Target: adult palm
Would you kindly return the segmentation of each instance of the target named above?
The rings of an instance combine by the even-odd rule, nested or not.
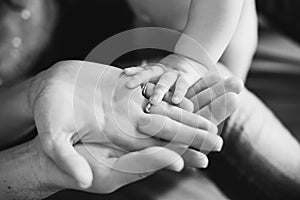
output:
[[[56,64],[47,71],[41,73],[33,79],[31,87],[29,91],[30,103],[41,143],[44,151],[50,158],[54,160],[55,164],[66,172],[78,182],[80,188],[87,188],[91,186],[93,179],[93,173],[89,162],[77,152],[73,145],[80,143],[85,144],[95,144],[117,149],[121,152],[139,150],[152,146],[160,146],[166,144],[161,139],[165,141],[171,141],[185,145],[190,145],[196,148],[201,147],[204,140],[212,146],[217,143],[222,144],[222,139],[215,134],[210,134],[209,127],[215,126],[210,121],[195,114],[184,112],[179,109],[175,109],[167,116],[152,114],[146,114],[143,110],[146,100],[143,96],[140,88],[132,89],[128,89],[125,85],[128,79],[119,69],[104,65],[94,63],[75,61],[67,61]],[[200,153],[190,150],[190,155],[195,155]],[[170,109],[175,108],[175,106],[165,105]]]

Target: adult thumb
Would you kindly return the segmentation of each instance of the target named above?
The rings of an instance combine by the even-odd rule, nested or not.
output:
[[[48,139],[47,145],[42,143],[43,148],[46,153],[54,162],[59,168],[68,174],[74,179],[76,186],[77,186],[82,189],[86,189],[90,187],[92,184],[93,178],[93,174],[90,166],[86,159],[79,154],[74,148],[70,141],[62,139],[60,139],[60,138],[56,140],[51,142],[50,143]]]

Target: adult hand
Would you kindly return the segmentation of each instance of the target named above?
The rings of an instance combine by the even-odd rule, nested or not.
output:
[[[194,117],[193,123],[182,120],[185,114],[173,106],[169,105],[168,109],[173,109],[170,115],[164,116],[153,114],[146,114],[143,110],[146,100],[142,95],[141,88],[129,89],[125,86],[128,79],[119,69],[99,64],[76,61],[65,61],[57,64],[34,78],[29,93],[29,100],[43,149],[47,155],[51,157],[57,166],[62,169],[75,179],[81,189],[91,187],[93,176],[92,170],[87,160],[74,150],[74,145],[78,143],[103,145],[123,151],[130,151],[139,150],[153,146],[160,146],[166,144],[162,140],[189,146],[200,149],[205,141],[209,150],[221,150],[222,140],[216,133],[218,128],[209,121],[196,115],[188,115]],[[193,160],[203,156],[200,152],[190,149],[183,152],[183,157]],[[181,152],[180,148],[170,145],[171,149]],[[146,135],[155,137],[147,137]]]
[[[239,98],[239,94],[243,89],[244,85],[242,80],[238,78],[231,75],[231,74],[222,64],[218,63],[218,74],[214,73],[207,73],[200,79],[191,87],[189,88],[185,98],[189,99],[193,104],[193,112],[196,113],[202,117],[212,121],[215,125],[219,125],[235,111],[238,105]],[[172,92],[168,92],[164,98],[164,102],[156,106],[152,105],[151,113],[155,114],[166,115],[166,117],[171,110],[166,110],[166,103],[172,103]],[[149,98],[153,94],[155,85],[150,83],[146,92],[146,97]],[[191,118],[186,118],[181,120],[192,120],[194,116],[192,114]],[[183,108],[183,106],[179,104],[178,107]]]
[[[189,98],[193,103],[194,108],[193,109],[194,113],[198,114],[198,117],[210,120],[216,125],[218,125],[221,123],[235,111],[238,106],[239,97],[238,94],[242,91],[243,87],[243,83],[241,79],[231,76],[225,68],[218,66],[221,69],[220,74],[212,73],[208,73],[193,85],[188,91],[186,98]],[[150,110],[150,113],[154,114],[158,114],[166,116],[170,115],[172,113],[172,109],[167,109],[167,102],[172,104],[172,95],[169,91],[164,98],[164,102],[160,103],[158,106],[153,105]],[[152,84],[148,84],[146,95],[147,99],[152,96],[155,85]],[[192,123],[195,118],[192,114],[190,118],[186,117],[181,120],[187,120],[186,123]],[[211,150],[206,147],[207,151],[204,153],[207,153]],[[208,165],[208,161],[206,158],[206,165]],[[202,145],[204,146],[207,144],[203,143]],[[186,111],[180,111],[183,112],[188,112]],[[182,105],[177,105],[180,107]]]
[[[170,169],[177,171],[179,171],[184,167],[184,162],[180,155],[173,151],[163,147],[153,146],[140,151],[138,151],[127,153],[115,148],[97,144],[77,144],[73,146],[77,152],[87,160],[93,172],[94,178],[91,187],[84,189],[78,186],[78,185],[65,171],[60,169],[41,149],[39,152],[39,158],[42,162],[40,163],[41,167],[42,181],[55,188],[62,188],[77,189],[97,193],[110,193],[123,186],[144,178],[152,174],[158,169],[166,166]],[[36,141],[35,147],[31,147],[40,149],[42,148],[40,142]]]
[[[0,199],[43,199],[52,194],[62,189],[80,189],[71,177],[64,171],[59,168],[50,157],[43,152],[39,138],[36,138],[23,144],[4,151],[0,151]],[[159,167],[164,166],[170,162],[173,163],[168,167],[177,171],[183,168],[183,159],[176,153],[163,147],[149,147],[144,150],[129,153],[125,153],[119,150],[101,145],[91,144],[84,145],[82,144],[77,144],[73,147],[89,162],[94,174],[93,185],[86,191],[98,193],[108,193],[113,191],[124,185],[141,179],[149,175]],[[127,169],[128,163],[132,163],[133,166],[137,172],[132,172]]]
[[[242,91],[244,86],[242,80],[231,75],[227,69],[221,64],[218,64],[219,74],[208,73],[193,85],[188,91],[186,97],[192,101],[194,105],[194,112],[213,122],[214,124],[218,125],[231,115],[238,107],[239,98],[238,94]]]

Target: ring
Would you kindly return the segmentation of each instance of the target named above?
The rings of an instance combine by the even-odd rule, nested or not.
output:
[[[147,83],[143,83],[141,84],[142,94],[145,98],[146,97],[146,93],[148,81]]]
[[[145,107],[144,111],[146,112],[144,113],[150,113],[150,111],[152,104],[149,102],[148,102]]]

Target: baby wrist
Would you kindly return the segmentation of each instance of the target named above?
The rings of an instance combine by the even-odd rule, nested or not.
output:
[[[192,60],[195,62],[199,63],[208,68],[213,68],[215,65],[217,61],[214,61],[209,55],[205,48],[199,43],[193,39],[183,34],[179,39],[174,49],[174,53],[183,56]]]

